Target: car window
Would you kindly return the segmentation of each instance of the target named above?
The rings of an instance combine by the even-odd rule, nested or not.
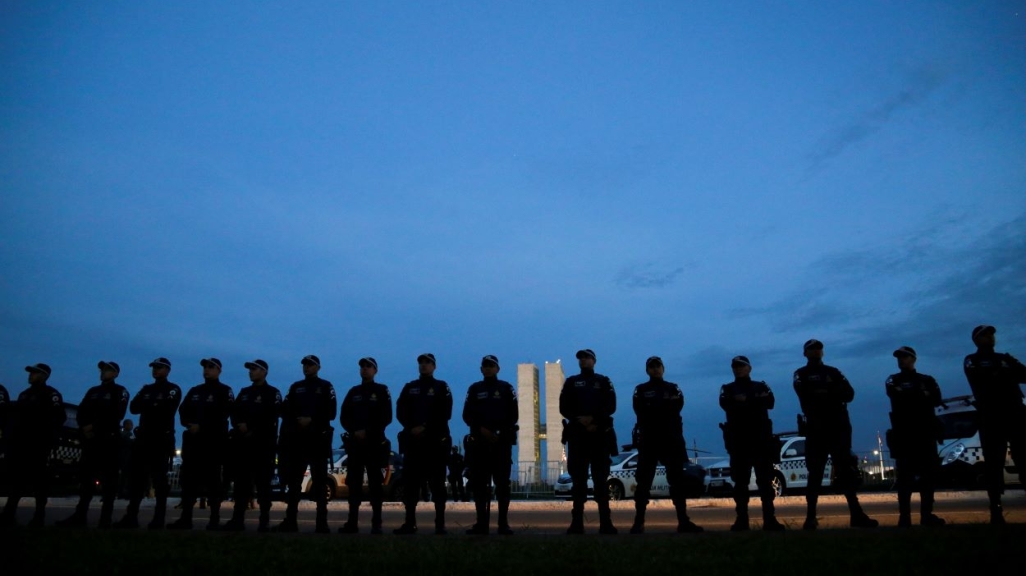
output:
[[[943,439],[949,440],[972,437],[978,432],[978,419],[976,410],[967,411],[943,414],[938,416],[943,427]]]
[[[623,469],[633,469],[637,468],[638,460],[637,455],[631,457],[624,462]]]
[[[796,451],[796,457],[805,457],[805,440],[797,440],[791,444],[787,449],[792,449]]]
[[[610,465],[614,466],[618,465],[623,462],[634,454],[633,452],[623,452],[611,457]]]

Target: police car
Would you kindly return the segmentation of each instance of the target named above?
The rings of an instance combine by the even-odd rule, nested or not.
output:
[[[985,489],[984,460],[979,434],[978,416],[972,394],[944,399],[936,411],[938,417],[943,427],[943,439],[938,451],[941,466],[940,483],[946,486],[976,489]],[[1004,479],[1006,484],[1019,484],[1019,479],[1016,467],[1009,450],[1005,456]]]
[[[791,432],[775,435],[780,443],[780,462],[774,464],[773,488],[776,495],[780,496],[791,490],[806,488],[808,483],[808,470],[805,459],[806,438]],[[730,477],[729,458],[708,466],[707,491],[710,495],[729,495],[733,493],[734,484]],[[831,486],[832,475],[832,462],[828,459],[824,472],[822,487]],[[750,477],[749,490],[753,492],[759,491],[753,469]]]
[[[347,455],[345,451],[340,449],[334,449],[332,453],[332,460],[328,470],[325,489],[328,501],[335,499],[347,499],[349,494],[349,489],[345,482],[347,475]],[[401,457],[394,452],[389,452],[389,466],[382,468],[384,499],[389,500],[400,500],[402,496],[401,481]],[[312,489],[312,479],[309,468],[306,469],[301,486],[303,494],[309,494]],[[364,472],[363,487],[363,495],[365,499],[369,496],[368,475]]]
[[[633,499],[637,488],[635,477],[638,464],[638,450],[632,449],[612,457],[607,483],[611,500]],[[685,475],[684,497],[691,498],[702,496],[704,489],[705,468],[686,459],[684,471]],[[664,466],[660,463],[656,469],[650,493],[650,498],[669,498],[669,489]],[[554,488],[554,495],[558,498],[571,498],[572,481],[568,473],[563,473],[558,478]],[[588,491],[589,497],[593,496],[593,481],[589,474],[588,483]]]

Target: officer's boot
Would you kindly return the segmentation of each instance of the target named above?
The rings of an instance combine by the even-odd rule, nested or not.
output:
[[[434,502],[435,514],[435,535],[444,535],[448,534],[445,525],[445,500]]]
[[[315,525],[315,533],[322,534],[327,534],[331,532],[327,521],[327,506],[326,501],[321,501],[316,504]]]
[[[112,521],[114,501],[115,498],[113,496],[104,500],[101,507],[100,515],[98,524],[98,528],[103,529],[108,529],[112,527]]]
[[[637,500],[635,503],[635,516],[629,532],[631,534],[644,534],[644,528],[647,503],[643,501]]]
[[[289,533],[298,532],[298,524],[297,520],[298,512],[298,502],[291,500],[287,506],[285,518],[271,530],[274,532]]]
[[[763,529],[765,531],[783,531],[786,529],[784,525],[778,521],[775,515],[775,506],[772,497],[762,499]]]
[[[674,501],[678,522],[677,531],[679,533],[699,533],[705,530],[691,521],[687,513],[686,502],[685,498],[679,498]]]
[[[848,490],[845,495],[849,507],[850,515],[850,526],[858,528],[874,528],[878,526],[878,521],[869,517],[863,510],[854,491],[855,490]]]
[[[508,499],[498,501],[498,527],[497,532],[501,535],[513,535],[514,533],[510,526],[508,521],[509,501]]]
[[[925,490],[920,492],[921,502],[921,513],[920,524],[924,526],[940,526],[946,523],[944,519],[933,514],[934,498],[934,492],[931,490]]]
[[[138,527],[138,515],[140,503],[137,499],[133,497],[130,500],[123,517],[118,521],[113,524],[113,528],[118,529],[133,529]]]
[[[734,532],[746,531],[750,529],[748,505],[748,500],[744,500],[736,498],[735,503],[736,518],[735,522],[731,525],[730,530]]]
[[[210,514],[206,530],[211,531],[216,531],[220,529],[220,513],[221,501],[210,500]]]
[[[990,523],[993,525],[1005,525],[1005,520],[1003,514],[1003,510],[1001,500],[1001,491],[989,491],[988,493],[990,504]]]
[[[81,497],[72,515],[62,520],[56,521],[55,526],[63,528],[82,528],[87,526],[88,509],[90,500]]]
[[[45,511],[47,500],[46,498],[37,498],[35,508],[34,514],[27,527],[34,528],[41,528],[45,526]]]
[[[803,530],[816,530],[818,526],[817,513],[818,496],[814,495],[807,495],[807,515],[803,525]]]
[[[382,506],[381,502],[371,502],[372,511],[371,534],[376,535],[382,534]]]
[[[182,510],[179,519],[174,522],[166,525],[167,529],[174,530],[192,530],[193,502],[184,500],[181,502]]]
[[[600,524],[599,533],[605,535],[614,535],[618,532],[612,522],[609,501],[607,500],[602,502],[598,502]]]
[[[156,500],[153,519],[148,525],[148,529],[153,530],[164,530],[167,505],[167,500],[166,496],[162,498],[159,496]]]
[[[572,511],[571,522],[566,533],[571,535],[582,534],[584,533],[583,513],[584,503],[582,502],[574,501]]]
[[[221,530],[226,531],[245,531],[245,525],[244,521],[245,513],[245,507],[239,505],[238,500],[233,507],[233,513],[231,519],[222,526],[221,525]]]
[[[349,502],[348,512],[348,516],[346,521],[338,530],[339,533],[348,534],[358,533],[359,502]]]
[[[465,532],[469,535],[486,535],[489,533],[490,519],[490,500],[483,497],[480,497],[475,500],[476,518],[476,523]]]
[[[15,517],[15,513],[17,508],[18,499],[10,496],[1,514],[0,512],[0,528],[8,527],[12,527],[17,525]]]
[[[415,505],[412,506],[407,504],[405,508],[405,518],[404,522],[400,527],[393,530],[393,533],[399,535],[406,535],[415,534],[417,530],[416,517],[416,509]]]
[[[908,528],[912,526],[911,515],[911,493],[903,490],[898,493],[898,503],[899,511],[898,528]]]
[[[270,505],[262,503],[260,505],[259,518],[257,532],[264,533],[269,531],[269,519]]]

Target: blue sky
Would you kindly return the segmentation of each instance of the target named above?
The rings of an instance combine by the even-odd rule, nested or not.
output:
[[[791,428],[798,406],[789,382],[808,337],[826,342],[826,358],[853,380],[856,450],[872,450],[888,419],[883,380],[896,369],[889,352],[904,344],[920,351],[919,370],[936,375],[946,396],[969,392],[960,366],[976,324],[996,324],[999,348],[1026,358],[1026,2],[572,2],[8,2],[0,8],[0,380],[15,394],[25,387],[24,365],[44,361],[55,367],[52,383],[74,402],[96,381],[96,360],[120,361],[123,383],[134,393],[146,381],[153,356],[172,358],[172,379],[186,388],[201,381],[199,358],[216,355],[227,364],[222,379],[237,390],[248,383],[243,362],[259,357],[271,362],[271,382],[282,388],[300,377],[299,358],[317,353],[340,394],[358,381],[356,359],[372,354],[394,394],[416,374],[415,356],[429,350],[439,357],[438,375],[454,387],[457,417],[482,355],[498,354],[506,378],[515,380],[517,363],[562,360],[571,370],[576,349],[592,347],[621,397],[616,426],[625,438],[633,422],[629,399],[648,355],[660,354],[686,395],[685,432],[703,449],[722,453],[717,395],[734,354],[746,354],[778,395],[777,428]]]

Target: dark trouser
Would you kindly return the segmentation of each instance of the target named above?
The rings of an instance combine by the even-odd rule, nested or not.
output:
[[[415,523],[414,513],[423,487],[426,483],[430,490],[436,513],[436,523],[444,523],[444,512],[447,495],[445,483],[448,455],[451,449],[450,442],[439,439],[425,439],[418,441],[411,441],[404,454],[404,489],[403,498],[406,509],[406,523]]]
[[[499,513],[498,524],[501,528],[508,526],[508,512],[511,495],[512,446],[504,442],[489,444],[483,441],[477,441],[473,447],[474,455],[470,462],[470,484],[477,514],[477,522],[483,529],[489,525],[491,494],[490,484],[494,484]]]
[[[465,485],[462,473],[457,473],[455,474],[451,473],[448,477],[450,485],[452,489],[452,500],[458,502],[467,500]]]
[[[806,497],[808,509],[807,514],[810,518],[815,516],[827,459],[831,460],[834,473],[834,485],[845,496],[851,516],[861,515],[863,512],[855,491],[858,479],[856,470],[851,464],[851,429],[849,425],[832,430],[810,430],[806,439],[806,462],[808,470],[808,480]]]
[[[285,453],[284,477],[288,486],[286,517],[287,522],[296,522],[304,474],[309,466],[311,478],[310,492],[316,505],[316,522],[318,526],[327,526],[327,496],[326,492],[327,474],[331,452],[329,435],[301,435],[289,440],[281,447]]]
[[[166,507],[170,486],[168,476],[175,446],[173,436],[167,435],[154,440],[140,439],[134,446],[129,466],[130,474],[130,497],[125,516],[137,518],[141,502],[146,493],[148,486],[152,483],[156,500],[153,523],[162,526],[166,511]]]
[[[219,520],[220,506],[224,497],[223,490],[224,438],[203,438],[188,439],[183,446],[181,474],[182,494],[182,518],[191,521],[193,507],[198,497],[206,495],[210,508],[211,524]]]
[[[918,487],[921,497],[921,515],[926,516],[932,513],[936,480],[940,467],[935,440],[928,438],[912,438],[893,448],[892,453],[895,459],[896,486],[900,516],[906,518],[911,514],[911,496],[917,485],[916,480],[918,476]]]
[[[118,478],[120,439],[117,435],[106,437],[95,437],[83,442],[81,463],[79,500],[74,515],[85,517],[96,490],[96,482],[99,481],[102,491],[102,502],[100,520],[101,526],[110,523],[118,486]]]
[[[41,520],[48,500],[50,481],[50,474],[48,466],[51,450],[50,444],[41,444],[19,445],[11,443],[10,461],[8,465],[10,490],[3,513],[3,519],[13,521],[18,504],[25,495],[30,493],[35,497],[36,515]]]
[[[369,500],[372,508],[375,525],[380,526],[380,517],[383,498],[383,487],[384,477],[382,468],[387,465],[387,454],[379,443],[378,445],[352,447],[347,459],[347,470],[345,483],[348,488],[349,521],[356,525],[358,510],[363,498],[363,484],[365,473],[367,478]]]
[[[609,522],[609,499],[608,480],[610,469],[609,443],[602,433],[590,433],[581,438],[570,440],[567,446],[567,468],[572,480],[571,494],[573,503],[572,522],[578,523],[583,521],[583,511],[587,498],[587,483],[590,469],[594,487],[593,494],[600,513],[600,521]]]
[[[731,479],[734,484],[733,498],[738,516],[747,517],[750,497],[749,492],[749,485],[752,471],[754,468],[764,519],[775,518],[775,509],[774,505],[775,493],[772,483],[774,478],[773,455],[766,449],[759,450],[759,446],[769,446],[769,441],[737,448],[730,455],[729,463],[731,474]]]
[[[276,450],[275,439],[255,439],[247,438],[235,440],[232,445],[235,450],[233,454],[234,486],[233,492],[234,502],[233,518],[241,520],[255,491],[260,508],[260,521],[265,524],[272,504],[271,491],[271,482],[274,474]]]
[[[1011,457],[1018,470],[1021,485],[1025,477],[1023,470],[1026,464],[1026,409],[1006,415],[990,415],[980,414],[980,426],[979,431],[984,461],[984,480],[992,506],[999,506],[1004,489],[1004,469],[1007,451],[1011,451]]]

